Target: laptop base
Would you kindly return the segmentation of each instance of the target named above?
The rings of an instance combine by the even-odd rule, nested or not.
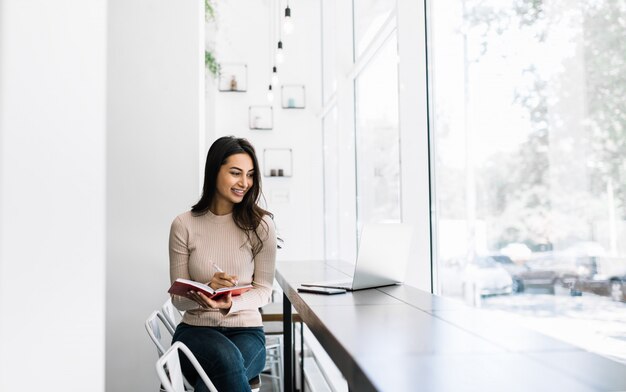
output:
[[[339,281],[310,282],[312,283],[302,283],[301,286],[306,287],[319,287],[328,288],[343,289],[348,291],[352,291],[352,281],[337,280]]]

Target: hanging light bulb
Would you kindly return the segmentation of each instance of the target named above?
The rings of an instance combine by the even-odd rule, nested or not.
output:
[[[271,83],[273,86],[277,86],[279,82],[277,71],[277,67],[275,66],[274,65],[271,79]]]
[[[272,103],[273,101],[274,96],[272,86],[270,83],[268,90],[267,97],[269,102]]]
[[[281,64],[283,63],[284,59],[283,46],[282,41],[279,41],[278,43],[276,55],[276,63]]]
[[[284,20],[283,29],[286,35],[288,35],[292,33],[294,29],[293,21],[291,15],[291,11],[288,5],[285,9],[285,13]]]

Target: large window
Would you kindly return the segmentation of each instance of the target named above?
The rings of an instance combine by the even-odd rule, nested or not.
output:
[[[323,130],[325,226],[325,256],[354,262],[358,246],[358,236],[365,222],[396,222],[402,220],[401,191],[398,58],[398,45],[395,0],[372,0],[349,3],[324,0],[322,15],[322,36],[324,104],[322,111]]]
[[[336,18],[336,5],[333,0],[322,0],[322,24],[323,60],[322,65],[323,85],[323,103],[326,104],[337,89],[337,74],[336,67],[337,37],[338,31],[336,27],[337,23]]]
[[[325,257],[329,260],[335,260],[340,258],[340,237],[339,233],[340,227],[339,223],[341,216],[339,198],[339,182],[340,170],[339,157],[340,153],[339,144],[339,138],[337,122],[337,108],[335,105],[323,119],[323,149],[324,171],[324,195]]]
[[[374,41],[376,35],[383,26],[386,20],[396,8],[396,0],[353,0],[354,24],[354,41],[355,57],[358,58],[365,50],[370,43]]]
[[[435,180],[436,240],[437,292],[460,298],[473,305],[514,312],[521,323],[595,351],[626,361],[626,302],[626,250],[626,32],[626,2],[610,0],[582,1],[566,0],[439,0],[430,2],[430,56],[431,60],[433,144],[431,154]]]
[[[371,61],[355,80],[357,168],[357,217],[359,225],[366,222],[397,222],[401,221],[400,186],[400,157],[399,153],[397,43],[395,31],[387,40]]]

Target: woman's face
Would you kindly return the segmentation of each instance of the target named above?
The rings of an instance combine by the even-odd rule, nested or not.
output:
[[[238,153],[228,157],[226,161],[220,168],[216,182],[216,194],[214,200],[214,206],[222,213],[228,211],[232,211],[233,205],[241,202],[247,191],[251,189],[253,182],[254,167],[253,162],[249,155],[245,153]]]

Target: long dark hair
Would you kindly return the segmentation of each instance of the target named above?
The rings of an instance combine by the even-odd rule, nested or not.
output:
[[[206,213],[211,205],[215,195],[217,178],[221,167],[231,155],[242,153],[247,154],[253,162],[253,183],[250,189],[246,192],[242,201],[233,206],[233,219],[235,223],[246,235],[252,247],[253,258],[262,250],[263,243],[257,231],[265,215],[273,216],[270,212],[265,210],[257,204],[262,194],[261,189],[261,177],[258,162],[254,148],[250,142],[243,138],[236,138],[232,136],[225,136],[216,140],[211,146],[208,152],[205,167],[203,190],[201,198],[191,209],[194,214],[199,215]],[[251,241],[251,233],[254,233],[256,241]]]

